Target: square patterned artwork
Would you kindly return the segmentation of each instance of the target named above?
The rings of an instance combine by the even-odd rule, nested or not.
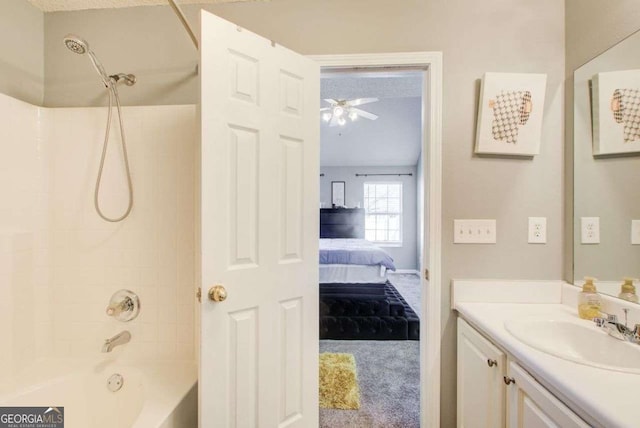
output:
[[[481,91],[475,152],[479,154],[493,154],[523,156],[531,156],[539,154],[546,84],[546,74],[485,73],[482,83]]]
[[[593,133],[593,155],[608,155],[640,152],[640,70],[627,70],[599,73],[593,77],[591,82]]]

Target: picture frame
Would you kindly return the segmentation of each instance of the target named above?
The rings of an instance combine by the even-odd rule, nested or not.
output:
[[[334,207],[345,207],[345,189],[346,185],[345,181],[331,181],[332,191],[331,190],[332,205]]]
[[[591,81],[591,97],[593,148],[593,156],[640,153],[640,70],[624,70],[622,71],[603,72],[594,75]]]
[[[544,113],[544,109],[547,75],[535,73],[502,73],[488,72],[483,75],[480,93],[475,150],[475,154],[525,156],[529,157],[539,154]]]

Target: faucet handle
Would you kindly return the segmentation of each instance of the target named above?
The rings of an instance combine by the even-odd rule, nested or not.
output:
[[[606,321],[610,323],[617,323],[618,321],[618,319],[617,315],[613,314],[606,314],[607,316]]]
[[[607,322],[607,320],[601,317],[597,317],[593,318],[593,320],[594,324],[595,323],[597,327],[604,327],[604,326]]]
[[[106,309],[106,314],[109,316],[117,316],[120,314],[130,306],[128,302],[132,301],[128,298],[126,298],[126,299],[118,303],[110,303]]]
[[[106,309],[106,314],[120,321],[129,321],[135,318],[138,314],[140,310],[140,302],[138,296],[131,291],[122,289],[116,292],[111,298],[109,304]]]

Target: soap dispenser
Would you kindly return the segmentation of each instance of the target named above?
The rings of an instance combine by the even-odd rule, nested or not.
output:
[[[580,318],[591,320],[594,318],[601,316],[602,298],[597,292],[594,282],[596,279],[592,277],[585,277],[585,282],[582,288],[582,292],[579,293],[578,300],[578,311]]]
[[[634,278],[624,278],[624,282],[621,286],[621,290],[618,296],[620,298],[631,302],[638,303],[639,299],[636,293],[636,288],[633,283]]]

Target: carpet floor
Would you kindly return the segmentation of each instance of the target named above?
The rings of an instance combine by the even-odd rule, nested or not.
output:
[[[419,400],[420,394],[419,341],[351,341],[321,340],[320,345],[320,352],[350,353],[354,355],[356,362],[360,392],[360,410],[320,409],[320,428],[419,428],[420,405]]]
[[[420,278],[415,274],[399,274],[390,272],[387,274],[389,280],[400,293],[417,315],[421,318],[421,289]]]

